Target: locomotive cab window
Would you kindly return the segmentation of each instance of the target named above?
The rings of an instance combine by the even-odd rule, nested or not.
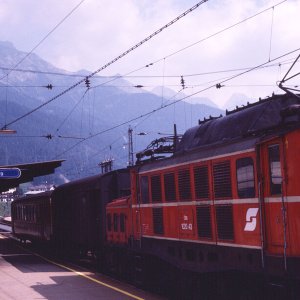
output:
[[[241,198],[250,198],[255,196],[255,191],[254,170],[254,164],[252,158],[248,157],[245,158],[237,159],[236,163],[237,181],[237,185],[238,197]]]
[[[280,149],[278,143],[277,145],[273,145],[268,147],[269,160],[269,164],[270,184],[270,191],[271,195],[281,194],[282,174],[281,174],[280,153]]]

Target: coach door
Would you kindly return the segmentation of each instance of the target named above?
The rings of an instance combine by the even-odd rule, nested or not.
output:
[[[261,190],[262,194],[261,196],[264,202],[265,226],[266,249],[268,254],[284,254],[286,249],[286,238],[287,234],[286,230],[287,206],[286,200],[284,194],[284,153],[282,144],[282,140],[278,138],[261,145],[261,172],[262,178],[261,182],[262,186]]]

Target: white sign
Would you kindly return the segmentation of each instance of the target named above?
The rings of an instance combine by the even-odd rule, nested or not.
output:
[[[257,214],[259,209],[257,208],[250,208],[247,210],[246,217],[246,224],[244,230],[245,231],[254,231],[256,229],[257,223]]]

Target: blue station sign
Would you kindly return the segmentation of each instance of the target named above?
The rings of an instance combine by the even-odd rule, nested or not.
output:
[[[16,179],[20,177],[21,175],[21,170],[18,168],[0,168],[0,179]]]

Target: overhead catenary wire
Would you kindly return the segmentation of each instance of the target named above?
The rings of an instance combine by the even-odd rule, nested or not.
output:
[[[119,78],[123,77],[123,76],[120,76]],[[185,75],[185,77],[189,75]],[[262,67],[264,67],[263,65]],[[165,77],[167,77],[167,75]],[[178,75],[176,77],[178,77]],[[130,77],[129,75],[128,77]],[[133,75],[132,77],[134,77]],[[84,76],[84,77],[86,77]],[[283,1],[284,2],[284,1]],[[267,67],[267,66],[266,66]],[[257,69],[258,69],[258,68]],[[124,76],[125,77],[125,76]]]
[[[82,101],[89,90],[90,89],[86,89],[84,93],[77,103],[74,105],[72,109],[69,113],[59,125],[56,130],[57,133],[63,125],[74,111]]]
[[[21,116],[10,122],[4,125],[3,128],[5,128],[15,123],[28,116],[62,96],[70,91],[82,83],[86,81],[85,80],[90,78],[97,74],[128,54],[142,45],[164,30],[172,25],[182,18],[196,9],[203,4],[209,0],[202,0],[178,16],[174,19],[145,38],[112,60],[84,78],[65,90],[49,100]]]
[[[99,76],[95,75],[94,78],[110,78],[114,80],[122,78],[163,78],[161,77],[168,78],[176,78],[182,75],[185,77],[190,77],[203,76],[215,74],[232,72],[246,70],[252,67],[246,67],[242,68],[229,69],[210,71],[191,74],[175,74],[167,75],[169,74],[161,75],[107,75]],[[43,74],[50,75],[56,75],[68,77],[80,77],[85,78],[87,75],[79,74],[58,73],[45,71],[22,69],[16,69],[20,72],[29,73]],[[262,68],[267,68],[276,67],[287,64],[291,64],[296,58],[291,58],[291,59],[276,63],[277,64],[271,64],[267,66],[263,66]],[[38,87],[44,88],[48,86],[43,85],[34,86],[32,85],[10,85],[8,87],[33,87],[40,88]],[[53,88],[58,87],[71,87],[69,86],[54,85]],[[132,71],[131,73],[145,68],[143,66],[137,70]],[[0,69],[8,69],[10,68],[5,68],[0,66]],[[0,85],[0,87],[7,87],[4,85]]]
[[[105,82],[98,85],[96,85],[92,88],[96,88],[121,78],[129,77],[128,75],[132,74],[141,70],[145,68],[148,68],[153,65],[173,56],[194,46],[210,39],[225,32],[226,31],[231,29],[242,24],[243,23],[256,17],[272,9],[274,10],[274,8],[284,3],[289,0],[284,0],[280,2],[257,13],[237,22],[229,26],[212,34],[197,41],[189,45],[179,49],[165,56],[145,65],[127,73],[124,75],[120,75],[113,78]],[[207,75],[208,74],[202,73],[203,75]],[[164,76],[165,78],[168,76]],[[175,76],[178,77],[178,75]]]
[[[137,120],[145,117],[156,112],[166,108],[179,102],[208,90],[216,87],[216,85],[212,85],[205,88],[183,97],[177,100],[159,107],[149,112],[118,124],[109,128],[89,136],[73,145],[55,157],[55,159],[61,156],[70,151],[80,144],[97,136],[105,133]],[[297,49],[290,51],[271,60],[260,64],[256,66],[251,69],[245,71],[234,75],[230,77],[219,82],[220,86],[225,83],[236,78],[244,75],[245,74],[255,70],[259,68],[264,65],[269,64],[267,63],[272,62],[294,53],[300,51],[300,48],[297,48]]]
[[[273,5],[272,9],[272,13],[271,26],[270,33],[269,48],[269,62],[271,58],[272,44],[273,30],[274,16],[274,11],[275,9]]]
[[[288,0],[284,0],[264,10],[244,19],[225,28],[211,35],[193,43],[178,50],[166,56],[144,66],[130,72],[124,75],[115,76],[110,80],[98,85],[97,85],[92,88],[97,88],[97,87],[106,85],[106,84],[118,79],[123,78],[137,77],[141,78],[152,77],[161,77],[161,75],[143,75],[135,76],[129,75],[140,70],[144,68],[152,65],[185,50],[211,38],[245,22],[255,17],[272,9],[272,21],[270,41],[271,44],[272,36],[273,20],[274,8],[282,4]],[[79,77],[86,78],[86,75],[77,74],[73,74],[54,72],[48,72],[29,70],[16,69],[17,71],[24,72],[40,73],[58,75]],[[236,68],[231,70],[223,70],[219,71],[205,72],[197,74],[185,74],[184,77],[193,76],[197,76],[206,75],[223,72],[238,71]],[[165,78],[170,77],[178,77],[181,75],[164,75]],[[0,67],[0,69],[7,69],[9,68]],[[112,77],[110,76],[102,76],[105,77]],[[244,68],[245,71],[248,68]],[[96,74],[95,77],[99,77]],[[243,70],[243,69],[239,69],[239,70]],[[269,58],[270,60],[270,53]]]
[[[161,61],[166,58],[170,58],[170,57],[175,55],[181,52],[198,44],[224,32],[237,26],[243,23],[260,15],[272,9],[274,10],[274,8],[288,1],[289,0],[284,0],[280,2],[255,14],[242,20],[231,25],[221,30],[214,33],[209,36],[202,39],[193,43],[174,52],[168,55],[163,58],[156,60],[153,64]]]
[[[248,68],[239,69],[231,70],[231,72],[238,71],[236,70],[242,71],[246,71],[242,73],[242,74],[246,73],[255,69],[257,69],[271,67],[271,65],[266,66],[264,62],[262,65],[254,67]],[[119,78],[134,77],[162,77],[160,76],[139,76],[141,75],[133,76],[124,75],[122,76],[118,76],[113,79],[108,82],[110,82],[114,80]],[[203,91],[203,90],[197,92],[192,94],[187,97],[186,98],[190,97]],[[150,114],[145,114],[148,116],[149,116],[156,112],[158,110],[153,110],[155,111],[150,112]],[[220,84],[225,83],[227,80],[223,80],[225,81],[220,81]],[[235,78],[235,75],[234,77],[230,77],[228,80],[229,80]],[[130,122],[132,122],[132,119],[125,123],[127,124]],[[283,1],[276,5],[278,5],[287,1]],[[269,62],[273,61],[275,60],[270,60],[270,54],[269,56]],[[184,100],[183,98],[178,100],[178,102]],[[215,86],[216,85],[209,87],[210,88],[214,88]],[[169,76],[165,74],[164,77],[168,77]],[[173,77],[178,77],[178,75],[174,75]],[[140,117],[144,117],[146,115],[142,115],[144,116],[140,116]],[[126,124],[120,124],[120,126],[124,125]],[[175,103],[171,103],[170,105],[174,104]],[[163,59],[164,59],[167,57],[165,56]],[[229,87],[227,84],[226,87]],[[265,9],[264,13],[266,11]],[[278,66],[278,64],[275,65]],[[104,84],[99,85],[100,86]],[[272,8],[274,7],[273,5]],[[113,129],[116,127],[112,128]],[[89,136],[88,139],[90,138]]]

